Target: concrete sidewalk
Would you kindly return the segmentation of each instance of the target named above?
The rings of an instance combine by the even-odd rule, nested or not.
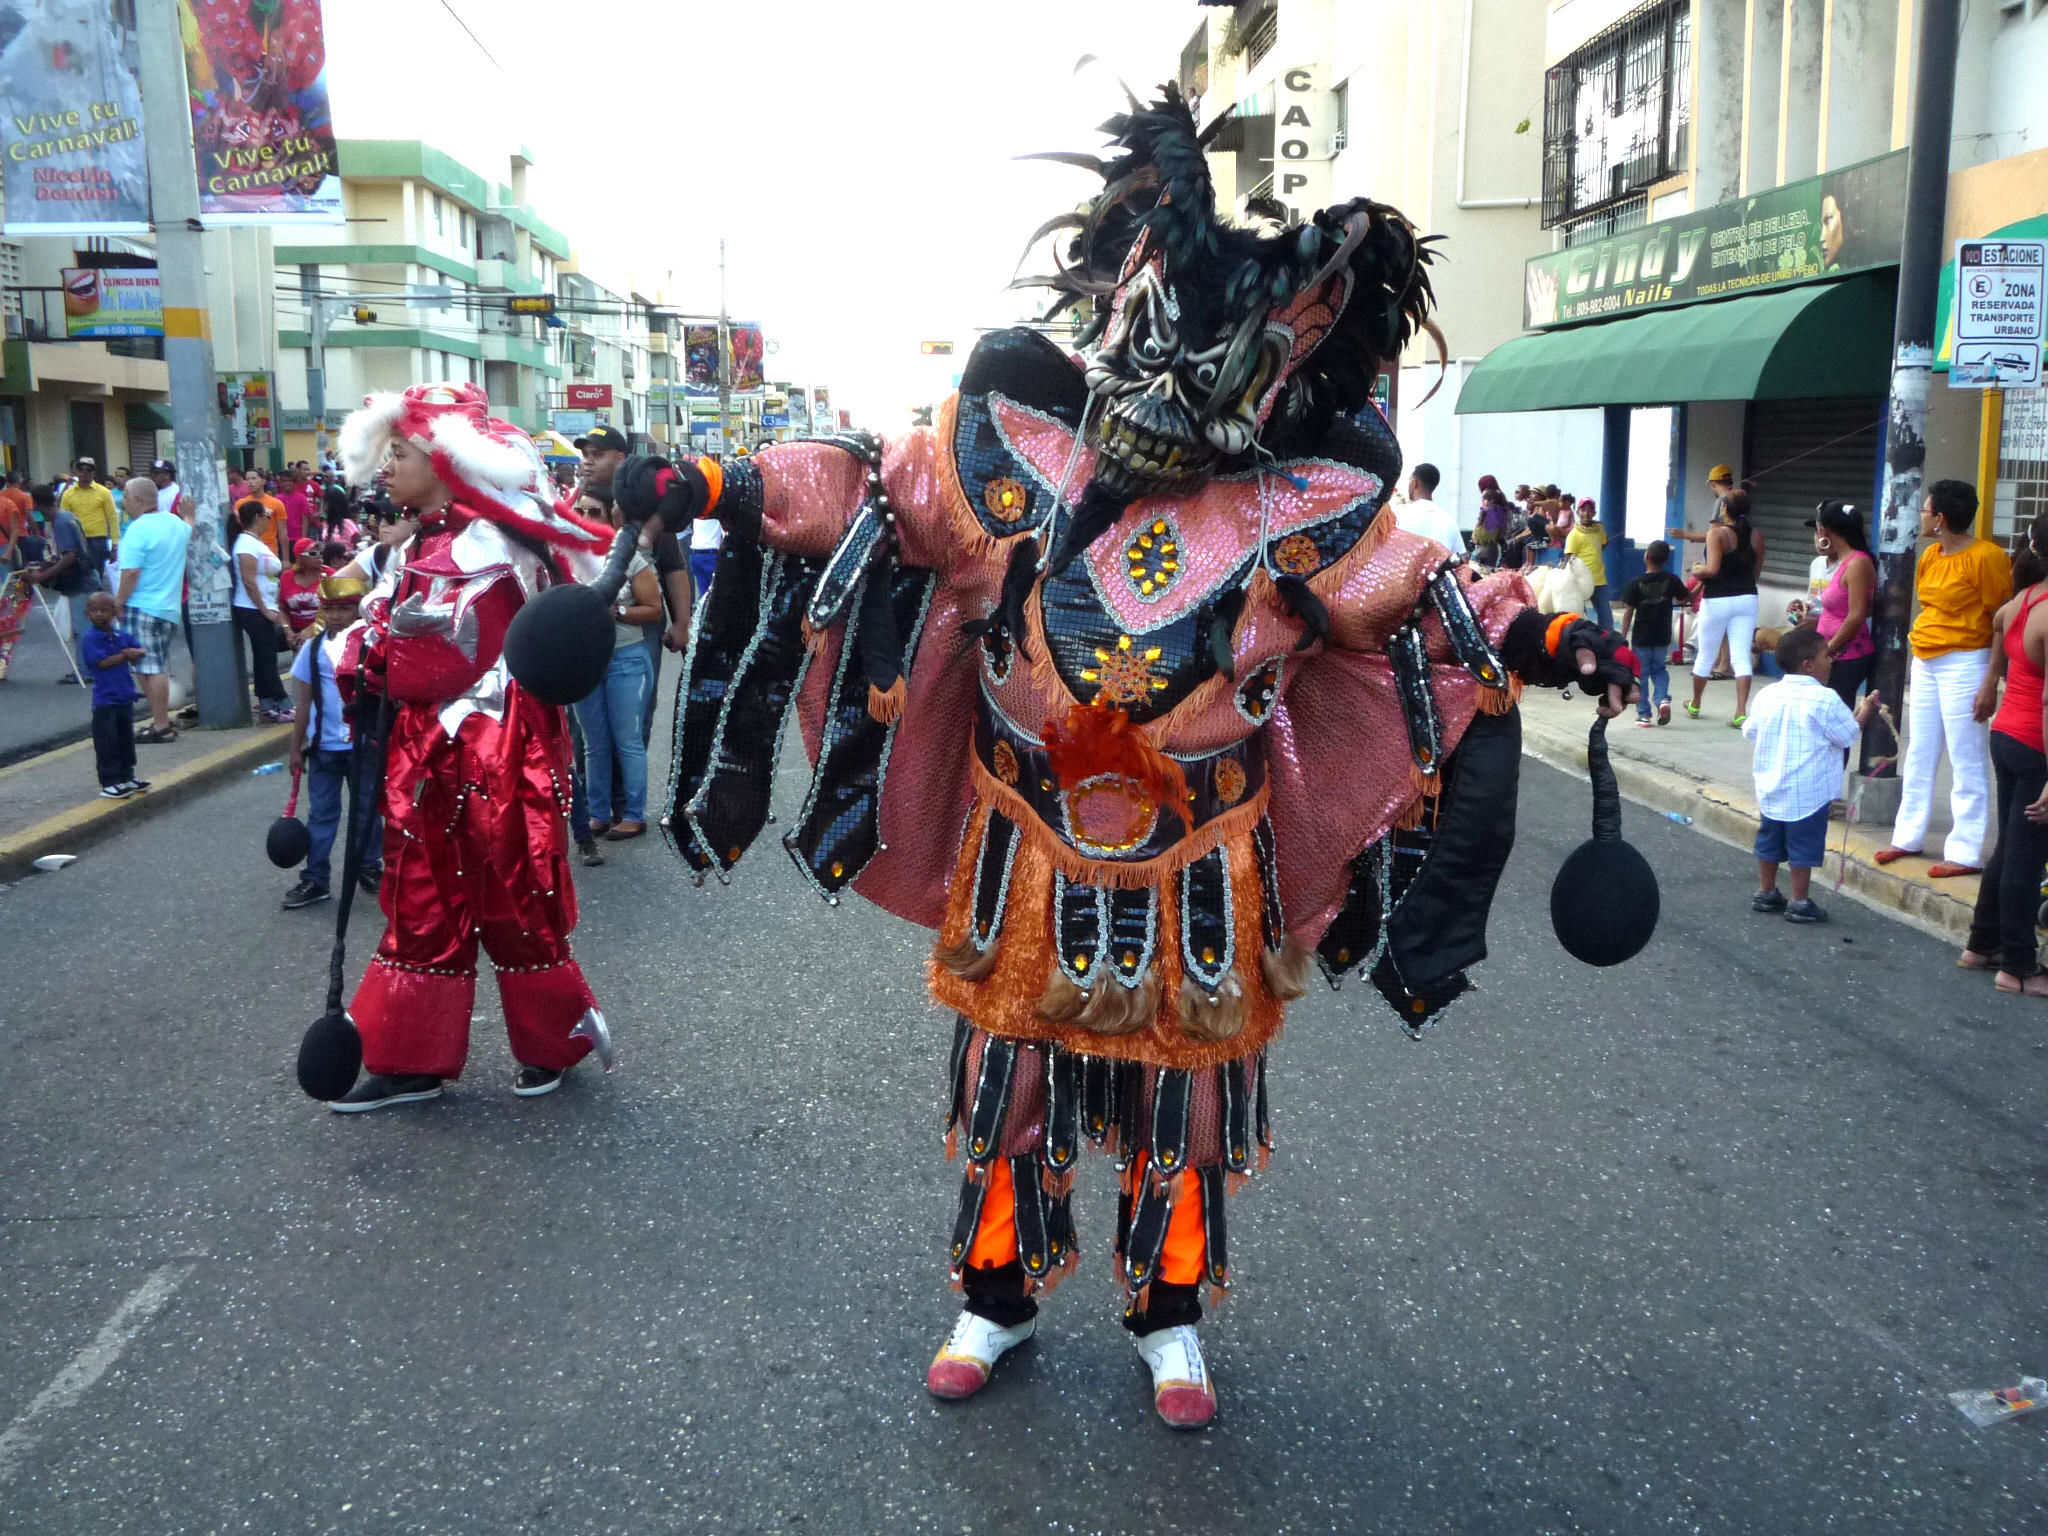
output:
[[[1733,707],[1733,686],[1723,681],[1709,686],[1699,721],[1687,718],[1674,699],[1672,724],[1654,729],[1638,729],[1632,712],[1610,723],[1607,734],[1610,760],[1625,798],[1665,815],[1689,817],[1696,830],[1745,850],[1752,848],[1760,818],[1753,791],[1750,742],[1728,724]],[[1816,877],[1815,895],[1825,904],[1837,892],[1899,917],[1929,933],[1960,943],[1967,933],[1979,886],[1976,876],[1936,880],[1926,877],[1950,826],[1946,761],[1936,784],[1935,809],[1926,846],[1933,854],[1879,867],[1872,856],[1889,842],[1890,826],[1831,823],[1825,866]],[[1593,709],[1586,698],[1530,689],[1522,697],[1525,754],[1582,776]],[[1674,690],[1690,698],[1690,678],[1673,674]]]
[[[0,883],[15,881],[30,871],[36,858],[53,853],[79,854],[117,832],[226,779],[287,756],[291,727],[266,725],[230,730],[184,729],[174,743],[137,746],[137,776],[152,783],[149,790],[119,801],[100,799],[90,740],[63,746],[0,769]],[[275,778],[277,812],[281,813],[290,787],[288,777]],[[249,828],[250,846],[259,846],[267,824]]]

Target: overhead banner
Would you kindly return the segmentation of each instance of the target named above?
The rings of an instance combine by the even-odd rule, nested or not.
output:
[[[159,275],[155,268],[94,269],[90,268],[61,268],[66,334],[69,339],[99,339],[115,337],[159,337],[165,334]]]
[[[1908,150],[1901,151],[1714,207],[1530,258],[1525,265],[1525,329],[1536,329],[1608,318],[1895,264],[1900,260]]]
[[[210,225],[341,224],[344,218],[335,139],[325,78],[324,34],[319,0],[273,0],[269,5],[231,3],[227,0],[180,0],[202,222]]]
[[[691,393],[716,393],[719,374],[718,349],[718,333],[716,325],[690,325],[684,327],[685,366],[684,383]]]
[[[812,412],[816,432],[829,434],[833,429],[833,421],[830,391],[828,387],[814,385],[811,390]]]
[[[800,433],[808,433],[811,429],[811,420],[807,390],[801,386],[792,386],[788,392],[787,413],[790,427]]]
[[[149,227],[150,206],[133,6],[113,0],[67,0],[62,5],[34,0],[21,10],[21,27],[0,52],[0,163],[4,165],[5,233],[10,236],[145,233]]]
[[[765,383],[765,348],[760,325],[733,323],[728,326],[730,354],[730,388],[735,394],[763,390]]]

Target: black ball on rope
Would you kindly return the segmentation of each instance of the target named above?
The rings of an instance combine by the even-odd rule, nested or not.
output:
[[[329,1011],[307,1029],[300,1046],[296,1069],[299,1086],[310,1098],[328,1103],[346,1095],[355,1083],[362,1064],[362,1045],[359,1031],[344,1011]]]
[[[1607,967],[1624,963],[1640,952],[1653,937],[1660,915],[1659,887],[1653,870],[1640,851],[1621,839],[1619,791],[1608,758],[1604,718],[1596,721],[1589,736],[1588,768],[1594,796],[1593,837],[1569,854],[1554,881],[1550,899],[1552,926],[1563,948],[1588,965]]]
[[[269,862],[281,869],[290,869],[304,862],[310,852],[311,834],[306,823],[294,816],[284,815],[273,821],[266,834],[265,849]]]
[[[545,703],[567,706],[589,696],[604,680],[614,647],[614,620],[609,601],[598,591],[587,585],[564,583],[552,586],[525,603],[508,627],[504,652],[509,671],[522,688]]]

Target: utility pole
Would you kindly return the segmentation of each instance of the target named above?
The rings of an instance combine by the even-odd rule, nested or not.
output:
[[[1896,719],[1902,719],[1920,506],[1923,498],[1927,408],[1935,341],[1934,327],[1943,240],[1959,29],[1959,0],[1922,0],[1905,213],[1895,315],[1894,362],[1886,414],[1883,473],[1876,524],[1878,587],[1875,616],[1878,650],[1873,685],[1884,697]],[[1899,795],[1896,773],[1888,772],[1881,790],[1860,773],[1855,780],[1851,814],[1857,821],[1883,820],[1896,813]]]
[[[225,482],[216,378],[209,326],[199,204],[178,0],[137,0],[141,88],[161,289],[178,483],[192,504],[194,528],[187,563],[189,629],[200,725],[222,728],[249,724],[250,709],[231,617],[231,564],[221,536]]]
[[[326,415],[324,384],[324,349],[328,326],[328,310],[320,295],[320,268],[314,264],[302,264],[299,269],[301,293],[308,320],[309,341],[306,380],[309,413],[312,417],[316,434],[316,459],[324,464],[330,444]]]
[[[720,237],[720,303],[717,336],[720,437],[722,455],[730,456],[734,451],[730,414],[731,399],[730,330],[727,309],[725,239]]]

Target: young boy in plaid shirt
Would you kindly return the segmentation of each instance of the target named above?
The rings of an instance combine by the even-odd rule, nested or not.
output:
[[[1863,727],[1881,705],[1877,693],[1866,694],[1853,713],[1827,685],[1832,665],[1824,638],[1811,626],[1790,629],[1778,640],[1774,654],[1785,678],[1757,695],[1742,730],[1754,744],[1752,769],[1761,822],[1754,848],[1761,884],[1750,905],[1758,913],[1780,913],[1796,924],[1825,922],[1828,913],[1810,896],[1811,872],[1823,862],[1830,808],[1841,786],[1845,751],[1859,740]],[[1790,864],[1791,901],[1777,887],[1779,864]]]

